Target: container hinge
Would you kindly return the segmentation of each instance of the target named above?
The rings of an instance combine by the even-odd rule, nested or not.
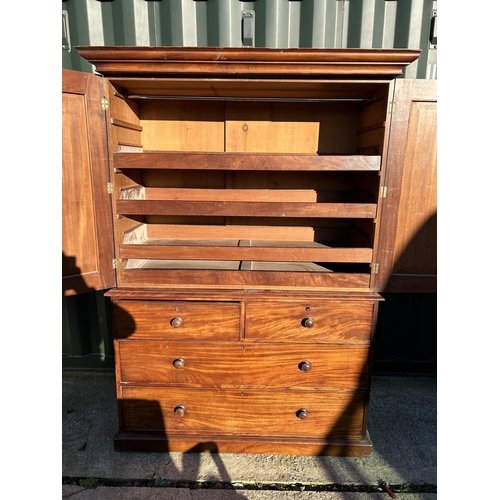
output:
[[[373,262],[372,267],[373,274],[378,274],[379,270],[379,263],[374,263]]]
[[[118,260],[116,259],[112,259],[112,267],[113,269],[117,269],[118,267]]]
[[[103,97],[101,100],[102,111],[103,110],[107,110],[109,105],[107,98]]]
[[[380,196],[382,198],[386,198],[387,194],[387,186],[383,186],[381,187]]]
[[[114,187],[113,183],[109,182],[108,184],[107,182],[107,190],[108,194],[112,194],[114,191]]]

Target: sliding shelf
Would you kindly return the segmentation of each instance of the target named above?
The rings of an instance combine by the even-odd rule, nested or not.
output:
[[[287,154],[250,153],[179,152],[145,151],[143,152],[120,152],[114,153],[114,162],[115,170],[134,169],[189,169],[212,170],[261,170],[284,171],[379,171],[381,163],[380,156],[347,155]]]
[[[255,261],[310,262],[371,263],[373,250],[369,248],[340,248],[330,247],[322,243],[314,242],[235,240],[181,240],[175,239],[169,240],[149,239],[137,244],[120,244],[120,257],[136,259],[187,259],[192,260]]]
[[[190,265],[182,261],[183,268],[176,268],[173,261],[142,260],[138,262],[128,261],[127,268],[123,269],[120,275],[121,279],[120,286],[126,288],[132,287],[159,288],[166,286],[174,286],[178,288],[194,286],[216,288],[239,287],[273,289],[306,289],[312,288],[343,289],[366,289],[369,285],[370,276],[369,272],[362,273],[348,272],[331,272],[318,266],[303,264],[271,263],[235,262],[230,270],[228,262],[215,261],[201,261],[198,268],[195,261],[191,261]]]
[[[245,202],[195,201],[141,200],[117,200],[116,207],[118,215],[157,215],[210,216],[273,217],[340,218],[375,218],[377,205],[373,203],[291,203],[261,202],[257,203]]]
[[[369,285],[370,268],[373,252],[354,229],[344,228],[344,237],[338,241],[326,242],[323,237],[332,234],[332,228],[297,227],[230,226],[147,224],[140,224],[124,234],[123,243],[119,245],[119,257],[124,267],[120,270],[121,286],[143,286],[158,287],[163,285],[188,286],[194,285],[262,287],[281,288],[288,287],[365,288]],[[254,239],[246,239],[240,235],[254,236]],[[171,233],[176,237],[167,237]]]
[[[149,151],[114,152],[115,173],[124,176],[115,205],[117,216],[137,222],[138,226],[125,225],[122,239],[117,248],[120,265],[120,286],[232,286],[284,288],[288,287],[347,288],[368,288],[373,252],[373,222],[377,215],[377,193],[381,163],[379,156],[264,153]]]

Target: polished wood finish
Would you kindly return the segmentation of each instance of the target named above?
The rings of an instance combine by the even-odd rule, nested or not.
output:
[[[146,77],[173,75],[191,78],[201,76],[229,75],[233,78],[239,76],[280,76],[288,78],[300,76],[324,78],[339,78],[343,77],[391,79],[401,75],[405,66],[412,62],[418,57],[420,50],[382,49],[324,49],[319,51],[314,49],[278,49],[258,48],[250,49],[198,47],[199,48],[173,47],[82,47],[76,47],[80,55],[96,66],[98,72],[109,77],[137,76]]]
[[[265,49],[146,47],[78,47],[79,53],[101,72],[108,105],[107,145],[113,192],[112,199],[114,254],[117,264],[117,287],[105,294],[112,299],[119,429],[114,441],[116,450],[203,451],[368,456],[372,446],[367,430],[372,344],[380,295],[373,291],[380,248],[381,195],[388,172],[387,154],[391,126],[390,105],[394,78],[401,75],[405,66],[416,59],[419,51],[344,49]]]
[[[133,387],[123,386],[120,404],[123,418],[123,430],[164,431],[173,434],[198,434],[200,438],[237,435],[247,436],[293,437],[298,435],[313,438],[347,439],[362,438],[364,406],[365,398],[363,393],[346,391],[336,393],[334,398],[330,393],[316,390],[290,391],[271,391],[247,388],[229,389],[209,388],[201,389],[149,387]],[[308,418],[302,420],[297,414],[303,407],[308,413]],[[185,406],[185,412],[183,416],[176,414],[175,409],[179,406]]]
[[[324,108],[325,103],[335,103],[340,99],[362,101],[372,101],[374,94],[374,86],[379,91],[386,92],[390,82],[386,80],[361,80],[354,78],[330,79],[312,78],[307,76],[290,79],[278,76],[258,78],[251,78],[243,76],[231,78],[208,75],[200,75],[195,79],[187,79],[180,77],[170,76],[147,79],[139,77],[113,77],[113,83],[124,92],[125,96],[115,89],[114,94],[123,99],[128,99],[133,102],[138,100],[145,101],[153,98],[151,106],[158,107],[161,100],[171,101],[173,97],[182,99],[182,101],[192,100],[195,104],[200,100],[218,103],[222,100],[226,101],[226,112],[229,104],[234,103],[238,104],[241,99],[251,99],[268,104],[268,100],[276,99],[310,103],[318,99]]]
[[[250,155],[242,153],[205,153],[153,152],[149,151],[140,154],[114,153],[114,166],[119,169],[184,169],[229,170],[300,171],[334,171],[338,170],[357,171],[376,171],[380,169],[380,157],[355,155],[349,156],[327,156],[303,154],[299,155],[283,154],[267,154],[263,153]]]
[[[286,245],[276,241],[273,246],[260,244],[247,239],[250,246],[241,246],[241,240],[234,241],[234,245],[229,245],[224,241],[219,244],[215,242],[204,241],[199,244],[183,241],[181,245],[175,241],[163,240],[159,245],[149,242],[145,245],[120,245],[120,256],[124,258],[147,259],[182,259],[248,261],[306,262],[361,262],[370,263],[372,259],[372,249],[352,249],[330,248],[318,244],[317,248],[298,244],[294,246]]]
[[[350,289],[365,290],[369,287],[370,274],[340,272],[338,273],[330,272],[326,269],[293,263],[288,268],[285,263],[273,262],[259,268],[257,261],[248,266],[248,270],[234,271],[239,269],[240,263],[236,261],[203,261],[197,266],[198,261],[180,261],[180,270],[173,265],[165,265],[165,261],[140,261],[141,267],[124,270],[121,276],[121,287],[126,288],[139,288],[143,287],[154,288],[164,288],[165,286],[186,287],[206,286],[212,288],[223,288],[232,287],[250,289],[259,288],[276,289],[289,289],[292,285],[298,289]]]
[[[437,289],[437,82],[433,80],[397,80],[395,87],[395,108],[391,126],[393,138],[388,154],[387,185],[387,196],[382,208],[383,221],[380,239],[380,273],[376,281],[376,289],[380,291],[393,292],[419,292],[435,293]]]
[[[354,304],[350,301],[326,301],[304,300],[300,302],[278,301],[269,302],[252,300],[246,304],[246,337],[250,339],[258,339],[262,341],[275,341],[280,340],[290,342],[333,342],[351,344],[363,343],[368,344],[370,340],[372,324],[373,304],[365,302]]]
[[[140,339],[179,340],[232,340],[237,341],[240,337],[240,304],[224,302],[192,302],[179,300],[175,301],[147,301],[121,300],[114,303],[114,317],[116,334],[118,338]]]
[[[243,387],[302,388],[346,390],[366,389],[367,375],[368,346],[329,346],[274,344],[211,342],[177,342],[155,341],[139,342],[122,340],[118,343],[122,384],[139,385],[182,385],[186,387],[216,387],[220,388]]]
[[[106,133],[106,123],[101,104],[102,92],[102,82],[97,76],[70,70],[62,70],[62,276],[63,296],[109,288],[115,285],[115,276],[112,267],[113,254],[109,242],[112,233],[111,210],[111,201],[106,189],[109,174],[107,168],[107,152],[103,138]]]
[[[226,216],[277,217],[334,218],[374,218],[376,211],[376,204],[370,204],[338,203],[334,204],[308,203],[270,203],[262,202],[258,204],[247,202],[191,201],[143,200],[118,200],[116,204],[118,215],[175,215],[202,216]]]
[[[316,292],[309,295],[296,291],[278,292],[282,299],[276,302],[276,292],[257,290],[191,290],[113,290],[108,294],[113,300],[116,336],[115,351],[117,362],[120,433],[115,437],[116,449],[183,450],[182,442],[190,442],[192,446],[210,440],[219,445],[219,437],[234,437],[230,449],[239,453],[247,449],[242,438],[270,437],[272,447],[283,438],[297,440],[297,445],[307,436],[304,454],[316,453],[321,442],[323,449],[319,454],[340,453],[340,441],[355,440],[356,454],[366,456],[371,446],[366,435],[366,417],[369,383],[370,339],[380,295],[369,293]],[[293,453],[290,440],[286,446],[279,445],[276,452]],[[205,311],[206,325],[196,324]],[[227,322],[216,323],[221,318],[228,318]],[[164,440],[165,433],[174,440]]]
[[[122,288],[114,288],[105,293],[114,302],[120,300],[132,300],[177,301],[196,302],[200,301],[233,302],[240,302],[246,300],[255,300],[290,301],[297,302],[305,299],[303,292],[291,287],[285,290],[275,291],[268,290],[264,287],[253,290],[248,290],[244,288],[234,289],[227,288],[211,289],[192,287],[188,289],[166,288],[160,289],[135,287],[130,289]],[[355,306],[366,301],[373,304],[383,300],[380,294],[368,290],[360,291],[341,291],[309,290],[306,301],[328,301],[332,300],[341,301],[348,301]]]

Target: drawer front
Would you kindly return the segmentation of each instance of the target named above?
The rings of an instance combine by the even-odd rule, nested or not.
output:
[[[253,436],[302,436],[312,438],[361,438],[363,430],[364,402],[365,397],[363,393],[350,392],[290,391],[237,390],[124,387],[120,407],[122,415],[123,430],[161,431],[167,434],[197,434]]]
[[[368,346],[328,346],[233,343],[224,342],[204,344],[181,342],[141,341],[118,341],[118,348],[121,383],[181,385],[193,387],[215,387],[254,386],[276,387],[353,389],[366,387],[368,367]]]
[[[145,301],[121,300],[113,302],[113,312],[115,324],[115,334],[117,338],[142,339],[157,339],[180,340],[188,339],[199,340],[239,340],[240,324],[240,303],[212,302],[168,301]]]
[[[373,302],[336,301],[284,302],[249,301],[246,306],[246,337],[251,340],[256,339],[263,341],[315,342],[369,343],[371,335],[373,309]]]

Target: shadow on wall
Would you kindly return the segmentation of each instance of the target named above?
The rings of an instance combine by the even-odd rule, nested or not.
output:
[[[404,248],[400,252],[394,265],[393,274],[398,275],[410,275],[409,279],[415,281],[422,277],[426,276],[433,277],[437,276],[437,213],[434,213],[426,220]],[[410,281],[408,286],[412,289]]]
[[[385,301],[380,303],[377,327],[373,341],[373,349],[374,367],[383,372],[395,372],[403,375],[405,372],[427,374],[435,376],[437,372],[437,293],[413,293],[383,293]],[[436,288],[437,270],[437,213],[433,213],[419,229],[401,252],[398,259],[394,264],[394,271],[406,274],[406,283],[409,289],[426,287],[430,290]],[[377,459],[389,462],[393,470],[403,475],[400,464],[409,461],[409,458],[402,456],[399,462],[391,461],[392,453],[387,450],[385,439],[390,438],[394,430],[384,428],[381,433],[372,435],[373,443],[373,453],[377,455]],[[370,485],[370,480],[363,471],[363,460],[371,460],[362,458],[358,460],[344,460],[343,464],[352,470],[354,476],[364,479],[366,485]],[[335,469],[335,457],[320,457],[321,462],[334,483],[338,479]],[[429,432],[430,436],[437,434],[434,426]],[[412,415],[402,416],[401,420],[416,417]],[[405,446],[408,455],[413,455],[413,451]],[[381,331],[385,332],[383,337],[376,335]],[[402,445],[393,443],[396,448]],[[392,412],[390,408],[382,411]],[[425,416],[425,408],[421,409]],[[379,404],[384,408],[384,402]],[[378,443],[377,438],[383,441]]]
[[[83,277],[80,269],[76,263],[76,257],[67,255],[62,251],[62,293],[63,297],[69,296],[80,293],[94,292],[95,288],[88,287]]]
[[[400,254],[394,265],[394,272],[389,281],[387,292],[381,292],[385,300],[380,305],[374,347],[374,373],[417,374],[427,374],[436,375],[437,369],[437,216],[435,212],[419,229]]]

